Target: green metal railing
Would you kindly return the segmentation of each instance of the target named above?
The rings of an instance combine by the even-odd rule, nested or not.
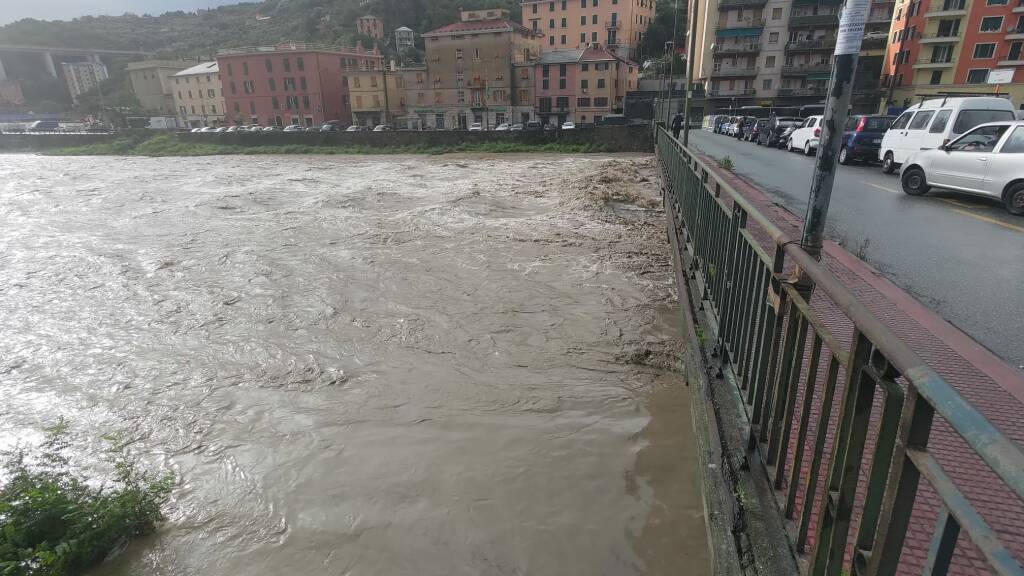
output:
[[[666,209],[673,219],[682,263],[695,303],[707,316],[716,343],[713,351],[738,386],[751,429],[747,448],[764,467],[775,490],[777,506],[786,519],[790,542],[807,575],[891,575],[896,572],[921,478],[931,485],[942,503],[924,574],[946,574],[961,531],[976,545],[995,573],[1021,575],[1024,571],[991,528],[943,470],[927,448],[934,417],[944,419],[1017,498],[1024,498],[1024,454],[874,315],[824,267],[750,204],[710,167],[662,128],[657,128],[657,153],[664,176]],[[838,337],[810,304],[812,291],[816,298],[825,298],[853,324],[848,344]],[[873,444],[862,497],[855,499],[868,445]],[[851,530],[857,517],[859,528],[851,542]],[[831,446],[831,457],[825,470],[825,453]],[[816,502],[818,517],[811,522]]]

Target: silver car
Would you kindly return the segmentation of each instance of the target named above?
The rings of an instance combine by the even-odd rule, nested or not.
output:
[[[943,188],[1000,199],[1011,214],[1024,215],[1024,120],[981,124],[952,141],[935,149],[921,150],[911,155],[903,164],[901,172],[901,184],[905,193],[915,196],[925,194],[933,187]]]

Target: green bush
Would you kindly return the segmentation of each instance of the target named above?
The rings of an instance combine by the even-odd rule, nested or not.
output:
[[[174,484],[171,476],[156,478],[140,470],[135,462],[127,456],[122,448],[115,446],[109,454],[115,471],[115,482],[98,486],[71,469],[67,455],[67,425],[63,420],[47,430],[46,441],[37,449],[30,451],[21,450],[5,454],[4,477],[0,486],[0,576],[50,576],[79,574],[101,561],[114,549],[132,537],[151,532],[162,518],[161,508]]]

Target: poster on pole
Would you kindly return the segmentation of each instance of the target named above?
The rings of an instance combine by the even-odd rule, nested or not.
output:
[[[865,26],[870,8],[870,0],[847,0],[842,11],[834,55],[855,54],[859,52],[864,34]]]

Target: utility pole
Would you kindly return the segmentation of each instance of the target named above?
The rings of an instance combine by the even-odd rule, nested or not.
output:
[[[818,257],[821,250],[826,219],[837,166],[837,157],[842,144],[842,138],[852,92],[852,86],[870,4],[870,0],[847,0],[842,11],[824,117],[820,125],[821,130],[801,243],[804,249],[814,257]]]
[[[383,124],[390,126],[389,117],[390,108],[389,107],[389,100],[387,80],[389,63],[385,60],[382,72],[383,83],[384,103]]]
[[[690,110],[693,94],[692,90],[696,47],[697,25],[698,10],[699,0],[693,0],[688,10],[689,28],[689,40],[687,52],[687,67],[685,93],[686,97],[684,104],[683,135],[683,145],[687,147],[688,143]]]

